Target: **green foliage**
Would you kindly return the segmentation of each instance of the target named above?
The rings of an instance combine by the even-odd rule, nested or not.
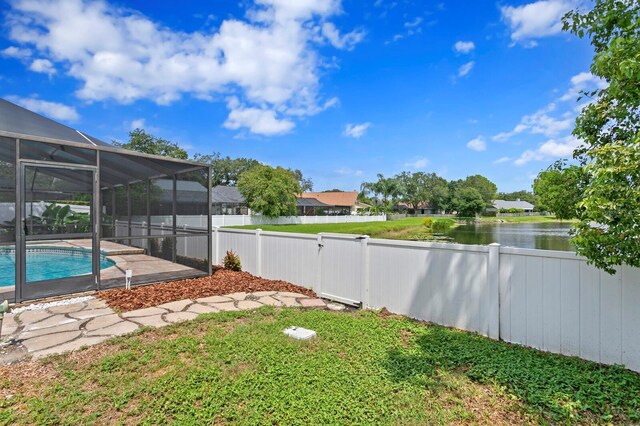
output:
[[[91,229],[90,215],[87,213],[80,213],[72,211],[70,205],[59,205],[55,203],[51,203],[46,207],[41,216],[33,216],[28,221],[38,224],[45,225],[49,232],[63,233],[70,232],[89,232]],[[71,226],[72,229],[67,229]]]
[[[137,128],[129,133],[129,142],[123,143],[116,141],[112,141],[115,146],[143,153],[165,156],[180,159],[188,159],[188,153],[176,144],[167,140],[160,138],[158,138],[145,132],[143,129]]]
[[[0,424],[92,424],[96,423],[177,424],[365,424],[487,424],[497,420],[537,424],[554,423],[595,423],[634,424],[640,422],[640,375],[629,371],[495,341],[475,334],[417,322],[400,316],[385,317],[369,311],[346,313],[310,310],[262,308],[256,311],[228,312],[204,315],[195,320],[110,340],[92,354],[67,354],[46,359],[47,380],[8,371],[0,385],[14,391],[13,398],[0,399]],[[281,330],[293,324],[318,331],[318,339],[299,342],[284,336]]]
[[[223,260],[223,264],[226,269],[234,271],[241,271],[242,269],[241,262],[239,257],[234,251],[228,250]]]
[[[522,190],[520,191],[517,191],[508,193],[500,192],[496,195],[496,199],[499,199],[509,201],[515,201],[519,200],[528,202],[535,206],[537,202],[536,198],[533,192]]]
[[[423,226],[429,230],[431,230],[433,226],[433,219],[428,217],[423,220]]]
[[[452,228],[455,224],[454,220],[450,218],[435,218],[437,219],[433,220],[432,226],[432,230],[435,232],[445,232]]]
[[[476,216],[486,209],[487,203],[480,192],[475,188],[467,186],[463,184],[455,189],[452,194],[452,198],[450,202],[450,209],[457,212],[459,216],[467,217],[472,216]]]
[[[385,178],[383,174],[377,174],[377,181],[373,182],[365,182],[361,184],[361,193],[366,197],[373,196],[382,206],[383,211],[390,211],[393,204],[400,194],[400,184],[397,178]]]
[[[274,168],[266,165],[259,165],[244,173],[240,177],[238,181],[238,189],[243,196],[252,210],[269,217],[287,216],[296,215],[297,211],[296,204],[296,195],[301,192],[301,187],[296,177],[292,171],[279,167]]]
[[[577,119],[573,134],[584,143],[574,154],[585,166],[589,179],[584,188],[578,217],[579,221],[574,241],[578,253],[587,257],[592,264],[613,274],[616,265],[626,264],[640,267],[640,230],[637,223],[640,212],[640,127],[640,1],[598,0],[589,12],[574,10],[564,17],[564,29],[582,37],[589,37],[595,53],[590,69],[592,74],[607,82],[606,87],[582,93],[592,101],[583,108]]]
[[[578,205],[581,201],[583,196],[583,190],[587,177],[582,167],[574,165],[567,165],[564,160],[559,160],[540,173],[534,181],[533,188],[539,204],[540,208],[555,214],[558,219],[571,219],[577,217],[578,211]]]
[[[406,172],[402,172],[393,178],[397,183],[397,194],[401,201],[405,202],[413,211],[421,206],[428,206],[437,210],[445,209],[448,192],[447,181],[433,173],[416,172],[412,173]]]
[[[522,213],[526,210],[523,209],[515,208],[503,208],[499,209],[500,214],[501,213]]]

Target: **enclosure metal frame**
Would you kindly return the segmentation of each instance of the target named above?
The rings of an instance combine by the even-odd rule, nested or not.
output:
[[[174,241],[178,238],[176,225],[177,199],[177,175],[203,169],[207,169],[207,212],[208,216],[206,233],[207,239],[207,272],[210,276],[212,272],[212,231],[211,216],[212,212],[211,193],[211,166],[193,161],[176,159],[131,151],[115,147],[81,143],[57,139],[10,132],[0,130],[0,136],[14,140],[15,146],[15,283],[14,291],[16,303],[24,300],[23,288],[26,283],[26,242],[31,239],[26,237],[24,226],[25,222],[24,195],[23,179],[25,167],[33,166],[50,167],[71,170],[89,170],[93,172],[92,225],[91,235],[92,241],[92,274],[95,290],[101,290],[100,271],[100,241],[155,238],[151,235],[151,225],[148,226],[148,235],[132,237],[130,231],[127,237],[103,238],[102,234],[101,189],[100,184],[101,152],[107,152],[125,155],[132,158],[148,159],[194,166],[169,175],[161,174],[145,179],[149,190],[152,178],[165,176],[173,178],[172,205],[173,227],[171,237]],[[62,162],[25,159],[21,159],[20,151],[21,141],[32,141],[87,149],[96,151],[95,165],[78,164]],[[130,192],[131,184],[141,181],[132,177],[131,181],[127,182],[128,190],[128,219],[131,223]],[[73,234],[59,234],[35,239],[67,237]],[[150,225],[150,201],[147,191],[147,218]],[[176,244],[174,244],[172,259],[176,260]]]

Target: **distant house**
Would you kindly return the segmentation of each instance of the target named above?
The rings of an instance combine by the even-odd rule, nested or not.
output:
[[[440,214],[445,213],[441,210],[436,209],[429,204],[419,203],[417,208],[413,209],[408,203],[400,202],[395,205],[393,209],[398,212],[407,213],[418,215],[425,215]]]
[[[335,206],[330,205],[313,198],[309,198],[297,197],[296,200],[297,208],[297,212],[298,216],[319,216],[326,215],[328,211],[334,210]]]
[[[493,201],[493,206],[488,208],[487,211],[499,211],[503,209],[517,209],[522,210],[525,212],[532,212],[535,206],[528,202],[517,199],[516,201],[496,200]]]
[[[212,188],[212,215],[246,215],[250,214],[250,210],[244,197],[235,186],[227,186],[219,185]]]
[[[340,192],[336,191],[334,192],[306,192],[301,194],[301,198],[310,199],[314,199],[322,203],[332,207],[325,209],[325,215],[349,215],[356,214],[360,211],[372,207],[357,200],[358,194],[356,191],[350,191]]]

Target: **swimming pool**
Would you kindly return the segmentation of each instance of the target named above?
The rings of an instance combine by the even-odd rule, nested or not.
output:
[[[26,255],[27,282],[31,282],[89,274],[92,272],[92,260],[91,251],[79,248],[37,247],[28,247]],[[0,287],[11,286],[15,285],[15,248],[0,249]],[[105,255],[101,254],[100,259],[100,269],[104,269],[116,264],[111,260],[107,259]]]

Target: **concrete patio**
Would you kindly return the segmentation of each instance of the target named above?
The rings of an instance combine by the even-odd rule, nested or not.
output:
[[[80,349],[81,347],[94,345],[113,337],[124,335],[135,331],[144,326],[161,327],[177,322],[194,319],[200,314],[254,309],[264,306],[315,308],[326,308],[327,304],[321,299],[309,297],[301,294],[288,292],[265,291],[252,293],[235,293],[223,296],[213,296],[193,300],[187,299],[163,304],[158,306],[121,313],[117,313],[106,305],[104,301],[97,299],[91,299],[83,302],[50,307],[42,310],[29,310],[14,314],[7,314],[2,325],[2,341],[7,345],[13,345],[20,349],[24,357],[29,356],[36,358]]]

